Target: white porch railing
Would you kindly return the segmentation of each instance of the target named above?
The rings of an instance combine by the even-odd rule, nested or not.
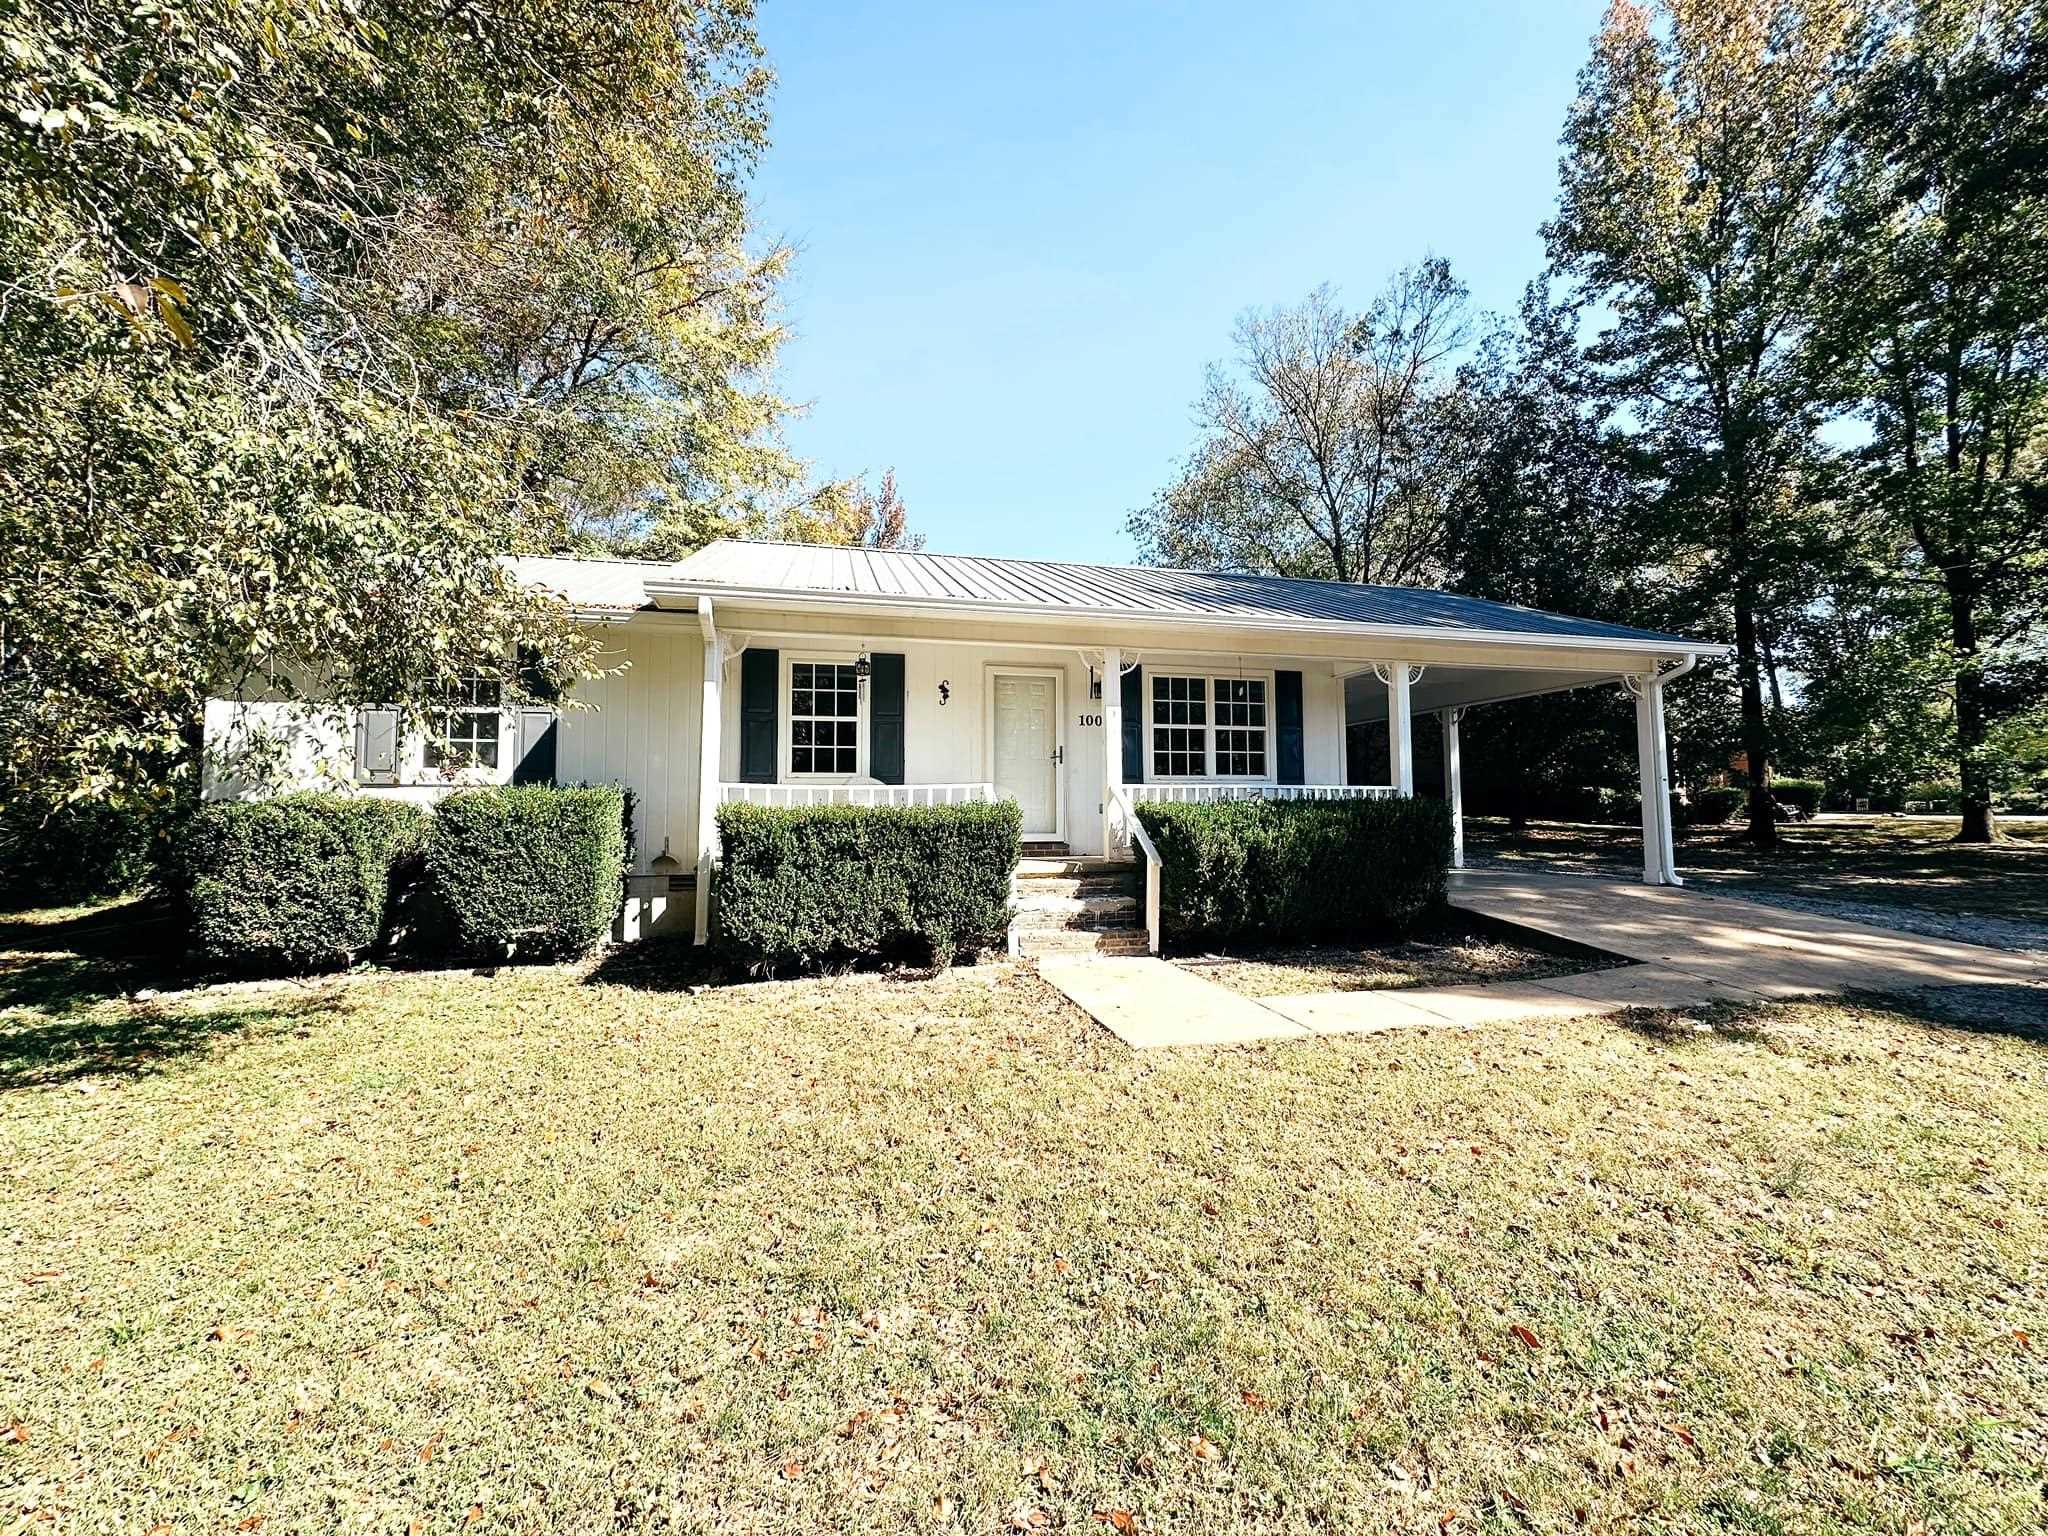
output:
[[[987,783],[909,784],[777,784],[727,782],[719,784],[719,803],[742,802],[781,808],[833,805],[881,806],[939,806],[995,800],[994,785]]]
[[[1161,952],[1161,886],[1162,862],[1159,852],[1139,820],[1130,794],[1137,786],[1110,785],[1106,834],[1112,844],[1134,852],[1143,858],[1145,865],[1144,911],[1149,953],[1156,955]]]
[[[1289,785],[1267,784],[1146,784],[1128,786],[1129,793],[1136,802],[1210,802],[1252,799],[1283,800],[1335,800],[1391,798],[1398,793],[1393,785]]]

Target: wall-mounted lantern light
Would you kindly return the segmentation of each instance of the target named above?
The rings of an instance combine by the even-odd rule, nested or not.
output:
[[[870,658],[864,648],[854,664],[855,677],[863,683],[869,678],[871,670]]]

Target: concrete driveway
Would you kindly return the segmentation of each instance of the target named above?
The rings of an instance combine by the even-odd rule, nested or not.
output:
[[[1041,962],[1039,974],[1134,1048],[1243,1041],[1602,1013],[1629,1007],[1678,1007],[1718,1001],[1752,1002],[1848,992],[1898,992],[1937,988],[1995,988],[2048,1018],[2048,956],[1942,940],[1699,891],[1566,875],[1467,870],[1454,877],[1450,901],[1457,907],[1625,957],[1631,966],[1541,980],[1433,989],[1325,992],[1253,1000],[1155,958],[1081,958]]]

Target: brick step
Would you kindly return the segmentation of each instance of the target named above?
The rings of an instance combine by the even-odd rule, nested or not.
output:
[[[1093,931],[1060,930],[1050,931],[1020,930],[1016,935],[1019,958],[1032,959],[1048,956],[1100,955],[1141,956],[1149,953],[1146,934],[1140,929],[1119,928]]]

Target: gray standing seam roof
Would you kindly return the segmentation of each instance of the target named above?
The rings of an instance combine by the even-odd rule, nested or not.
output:
[[[678,562],[528,556],[510,562],[521,580],[554,591],[576,608],[624,613],[651,606],[648,584],[790,593],[795,596],[858,597],[1049,610],[1073,609],[1136,619],[1304,622],[1569,640],[1639,641],[1655,648],[1717,653],[1723,647],[1685,637],[1425,589],[1265,576],[722,539]]]
[[[1575,639],[1638,640],[1664,648],[1716,651],[1721,647],[1666,633],[1552,613],[1434,590],[1293,578],[796,544],[722,540],[678,563],[664,580],[683,584],[837,595],[956,601],[1024,608],[1078,608],[1142,617],[1267,619]]]

